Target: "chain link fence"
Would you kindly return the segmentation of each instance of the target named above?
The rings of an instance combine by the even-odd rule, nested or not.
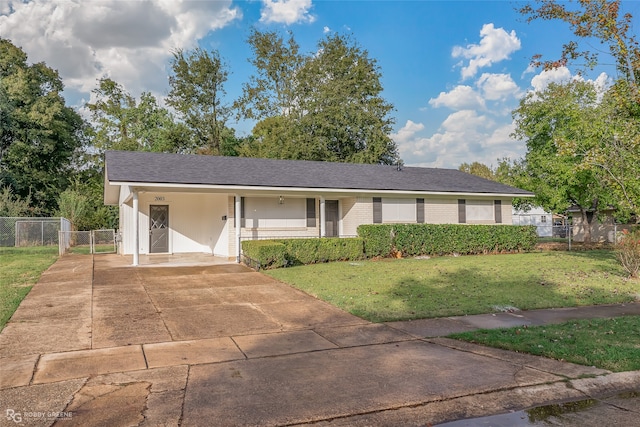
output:
[[[5,217],[0,217],[0,246],[5,247],[17,247],[36,246],[59,245],[59,231],[67,231],[71,229],[71,223],[65,218],[58,217],[54,218]]]
[[[59,231],[59,254],[62,255],[71,253],[78,254],[89,254],[116,253],[116,234],[114,229],[104,229],[103,230],[81,231]]]

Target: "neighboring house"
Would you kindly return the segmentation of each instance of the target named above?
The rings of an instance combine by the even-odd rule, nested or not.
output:
[[[605,242],[612,243],[616,242],[616,233],[630,226],[616,224],[614,216],[616,210],[610,207],[600,210],[600,218],[596,218],[591,230],[591,242]],[[584,242],[584,234],[586,225],[583,220],[580,209],[576,206],[572,206],[567,211],[568,216],[572,216],[572,239],[576,242]]]
[[[512,207],[512,225],[535,225],[537,228],[538,237],[553,237],[554,228],[553,228],[555,219],[553,214],[544,210],[542,207],[533,207],[528,210],[520,210]]]
[[[139,254],[201,252],[240,259],[240,240],[282,237],[306,237],[355,236],[359,225],[379,223],[470,223],[481,224],[512,223],[511,200],[515,197],[532,197],[532,193],[455,170],[412,167],[228,157],[112,151],[105,154],[104,204],[119,206],[120,253],[132,255],[137,266]]]

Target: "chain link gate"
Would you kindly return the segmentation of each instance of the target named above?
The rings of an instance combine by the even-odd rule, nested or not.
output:
[[[116,234],[114,229],[102,229],[104,230],[81,231],[59,231],[59,254],[62,255],[71,253],[80,254],[89,254],[116,253]]]

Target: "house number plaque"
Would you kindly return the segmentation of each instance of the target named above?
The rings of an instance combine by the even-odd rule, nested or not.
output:
[[[163,196],[155,196],[155,201],[165,201],[165,197]]]

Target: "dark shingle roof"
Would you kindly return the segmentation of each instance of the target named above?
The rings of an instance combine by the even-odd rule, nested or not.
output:
[[[405,167],[400,171],[394,166],[308,161],[172,154],[142,152],[108,151],[105,156],[107,171],[107,180],[112,184],[120,182],[137,183],[194,184],[234,186],[367,190],[372,191],[383,190],[466,193],[490,193],[528,196],[529,192],[452,169]]]

